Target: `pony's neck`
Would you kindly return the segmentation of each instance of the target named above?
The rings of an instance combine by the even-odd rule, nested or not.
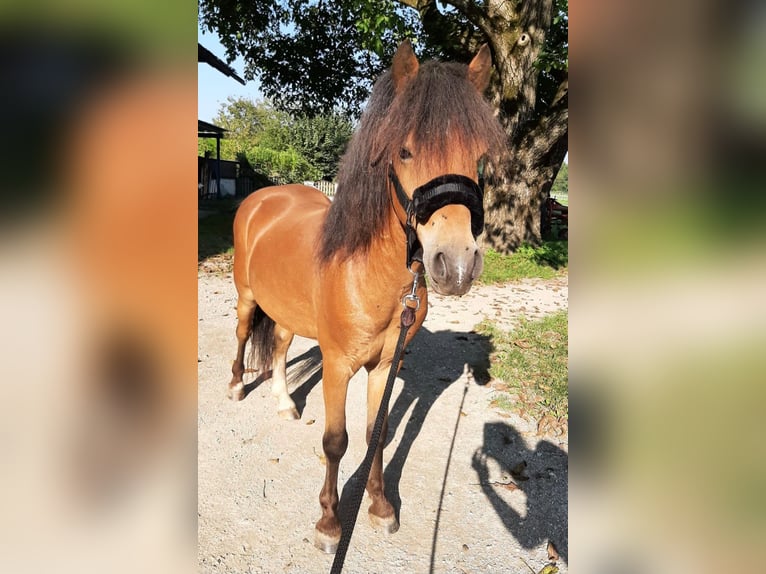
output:
[[[406,235],[403,227],[392,204],[390,204],[387,221],[381,233],[373,241],[375,244],[370,251],[376,253],[375,257],[386,263],[386,266],[395,271],[400,270],[407,274],[406,260],[407,252]]]

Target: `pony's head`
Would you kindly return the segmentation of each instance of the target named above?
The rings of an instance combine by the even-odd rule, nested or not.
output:
[[[404,226],[409,221],[423,250],[423,261],[436,293],[460,295],[466,293],[484,265],[475,239],[483,227],[482,192],[478,185],[480,165],[497,157],[505,141],[505,135],[483,95],[489,81],[491,62],[490,50],[484,45],[469,65],[431,61],[420,64],[406,40],[396,51],[391,69],[382,75],[376,83],[358,129],[349,145],[338,172],[338,190],[324,225],[320,253],[323,260],[365,252],[393,214]],[[414,196],[416,209],[407,214],[407,209]]]
[[[387,162],[395,213],[400,220],[413,226],[422,250],[423,262],[436,292],[451,295],[461,295],[467,292],[483,268],[482,256],[475,239],[483,227],[482,191],[478,184],[480,164],[490,151],[495,152],[503,140],[503,133],[482,95],[487,86],[491,69],[491,58],[488,46],[484,45],[468,66],[430,62],[420,65],[408,42],[403,42],[395,55],[391,71],[394,96],[389,112],[389,121],[384,123],[378,133],[379,161]]]

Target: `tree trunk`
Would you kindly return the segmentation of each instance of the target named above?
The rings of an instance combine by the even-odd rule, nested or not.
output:
[[[482,237],[483,246],[505,254],[511,253],[522,244],[539,245],[542,241],[541,226],[542,210],[568,148],[567,141],[568,132],[565,122],[562,130],[532,130],[514,146],[510,146],[503,158],[497,174],[488,180],[485,192],[485,231]],[[557,131],[560,135],[551,142],[551,135]]]
[[[498,185],[487,186],[485,198],[485,232],[483,236],[483,243],[485,247],[490,247],[498,252],[507,254],[513,252],[523,243],[537,245],[541,242],[540,221],[541,204],[540,195],[528,186],[521,174],[510,179],[505,178]],[[534,177],[538,174],[525,174]]]

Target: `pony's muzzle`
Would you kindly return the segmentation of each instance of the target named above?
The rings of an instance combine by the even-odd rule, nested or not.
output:
[[[438,293],[444,295],[463,295],[469,290],[473,282],[481,273],[483,269],[483,259],[478,248],[475,244],[473,246],[459,247],[450,247],[437,251],[426,263],[434,290]]]

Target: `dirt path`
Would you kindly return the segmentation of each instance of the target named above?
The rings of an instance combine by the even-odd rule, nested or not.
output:
[[[487,343],[471,329],[486,316],[511,329],[520,316],[537,317],[567,306],[567,279],[547,281],[527,280],[500,287],[476,287],[461,300],[429,295],[431,308],[423,328],[411,344],[392,396],[389,443],[384,453],[386,491],[393,505],[400,508],[400,532],[388,537],[374,531],[366,516],[367,500],[363,501],[344,569],[348,573],[519,573],[538,572],[547,562],[547,541],[552,540],[560,552],[559,572],[567,573],[567,443],[536,437],[534,423],[503,416],[489,406],[494,390],[477,384],[466,365],[481,371],[488,363]],[[321,371],[307,372],[306,365],[319,356],[316,342],[296,337],[290,352],[288,374],[290,389],[303,417],[298,421],[280,421],[267,382],[252,389],[244,401],[235,404],[224,398],[235,348],[236,295],[230,275],[202,274],[199,279],[199,459],[198,463],[199,563],[201,572],[328,573],[333,558],[313,548],[313,525],[320,515],[318,497],[325,471],[320,459],[323,422]],[[349,450],[341,462],[339,488],[344,488],[364,455],[366,375],[362,371],[351,380],[348,399]],[[509,470],[526,461],[525,477],[514,489]]]

